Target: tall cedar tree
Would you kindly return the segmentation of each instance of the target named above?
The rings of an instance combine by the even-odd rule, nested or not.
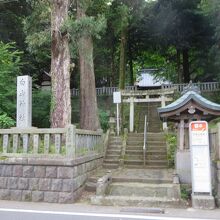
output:
[[[100,124],[98,114],[97,101],[95,81],[94,67],[93,58],[93,42],[91,34],[82,34],[79,39],[78,42],[79,63],[80,67],[80,127],[83,129],[92,130],[96,130],[100,128]],[[86,10],[89,4],[89,1],[81,0],[77,0],[77,20],[83,19],[87,16],[86,14]]]
[[[68,41],[68,36],[67,32],[62,32],[61,29],[64,22],[67,19],[68,15],[69,4],[69,0],[52,0],[51,27],[51,34],[52,38],[51,51],[51,80],[52,84],[51,117],[51,126],[55,128],[61,127],[61,128],[71,123],[71,110],[70,87],[70,55]]]

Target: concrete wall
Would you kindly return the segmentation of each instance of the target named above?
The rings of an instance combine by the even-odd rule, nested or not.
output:
[[[74,160],[61,157],[50,158],[42,157],[19,157],[8,158],[4,160],[0,160],[0,199],[3,200],[29,201],[38,202],[61,203],[73,203],[81,194],[88,176],[92,171],[102,164],[102,156],[95,155],[97,156],[91,156]]]
[[[186,150],[182,151],[178,150],[176,153],[175,163],[176,165],[176,171],[180,179],[180,182],[183,184],[190,184],[192,183],[191,178],[191,161],[190,150]],[[216,175],[217,177],[216,171],[217,173],[216,167],[216,163],[212,162],[211,163],[211,169],[212,185],[215,189],[216,187]]]
[[[216,174],[217,178],[216,185],[216,202],[218,207],[220,207],[220,162],[219,160],[216,164]]]
[[[180,182],[184,184],[191,184],[191,164],[190,151],[188,150],[180,151],[179,149],[176,153],[175,161],[176,167],[176,171],[180,179]]]

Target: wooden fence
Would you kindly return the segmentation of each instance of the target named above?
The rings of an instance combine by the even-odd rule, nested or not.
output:
[[[7,129],[0,129],[0,150],[1,156],[6,155],[4,156],[15,154],[23,154],[46,155],[59,155],[66,156],[72,158],[77,158],[83,156],[89,155],[93,153],[102,153],[103,149],[103,134],[102,130],[96,132],[86,130],[76,129],[74,125],[70,125],[66,128],[58,128],[40,129],[36,128],[24,129],[17,128]]]
[[[193,83],[194,86],[198,86],[201,92],[209,92],[220,91],[220,83],[218,82],[206,82],[204,83]],[[98,96],[110,96],[114,94],[112,93],[119,90],[118,87],[103,87],[99,88],[96,88],[97,97]],[[168,89],[173,88],[179,92],[182,92],[184,87],[185,87],[189,84],[165,84],[160,87],[163,89]],[[130,91],[137,90],[137,87],[135,86],[126,86],[125,89],[126,91]],[[79,96],[79,89],[72,89],[72,96]]]

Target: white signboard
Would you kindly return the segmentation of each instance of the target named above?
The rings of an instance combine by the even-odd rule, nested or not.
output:
[[[21,76],[17,77],[17,115],[16,126],[21,128],[25,128],[33,126],[32,125],[32,80],[30,76]]]
[[[210,193],[211,196],[211,180],[210,159],[209,145],[208,128],[208,123],[205,121],[194,121],[190,123],[189,128],[190,144],[191,154],[191,158],[192,180],[192,189],[193,193]]]
[[[121,103],[121,92],[113,92],[113,103]]]

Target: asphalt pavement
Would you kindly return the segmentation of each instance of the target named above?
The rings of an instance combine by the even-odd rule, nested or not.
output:
[[[0,201],[0,220],[47,220],[51,219],[56,220],[74,220],[78,219],[83,220],[117,220],[133,220],[137,219],[156,220],[181,220],[216,219],[220,220],[220,209],[210,210],[196,210],[191,208],[185,209],[172,209],[168,208],[161,211],[160,209],[155,209],[157,210],[145,207],[139,208],[124,207],[101,206],[97,206],[86,204],[77,203],[73,204],[53,204],[43,203],[23,202],[7,201],[3,200],[5,201]]]

